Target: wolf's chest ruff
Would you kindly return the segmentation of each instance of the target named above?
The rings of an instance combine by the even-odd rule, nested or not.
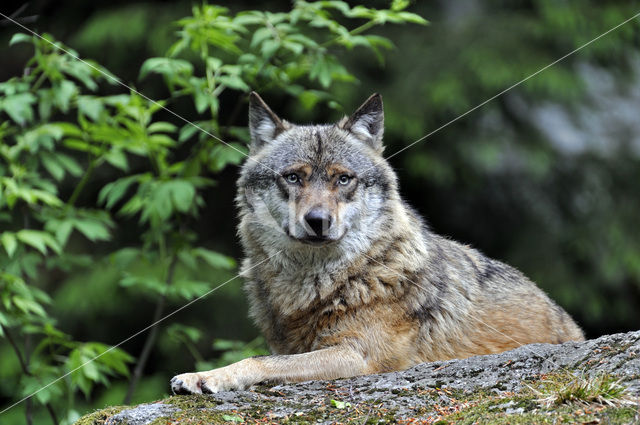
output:
[[[303,267],[297,270],[283,270],[279,273],[268,272],[269,280],[261,280],[259,271],[256,277],[247,281],[245,288],[249,298],[251,308],[250,313],[267,338],[270,345],[276,352],[283,353],[305,352],[325,346],[339,334],[352,327],[353,317],[376,304],[401,303],[402,288],[398,277],[386,276],[386,280],[370,274],[363,274],[360,268],[345,268],[332,273],[323,270],[321,274]]]

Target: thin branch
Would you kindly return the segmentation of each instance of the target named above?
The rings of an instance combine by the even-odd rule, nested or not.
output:
[[[89,165],[81,180],[75,188],[67,203],[70,207],[74,205],[80,193],[84,187],[87,183],[92,174],[95,167],[95,159],[90,160]]]
[[[22,370],[25,375],[29,376],[33,376],[28,367],[17,344],[8,329],[4,325],[0,325],[2,330],[13,349],[15,354],[19,361]],[[59,423],[54,410],[50,403],[45,403],[45,406],[49,413],[51,417],[52,421],[54,425],[58,425]]]
[[[31,376],[31,374],[19,348],[8,329],[4,325],[0,325],[4,334],[11,345],[19,361],[22,371],[27,375]]]
[[[360,34],[376,26],[381,24],[381,22],[375,19],[373,19],[359,26],[348,32],[348,34],[352,36]],[[323,47],[327,47],[345,38],[343,36],[339,36],[327,41],[320,46]]]
[[[162,295],[157,302],[153,318],[153,325],[148,335],[130,381],[126,395],[123,401],[124,404],[129,404],[132,398],[138,382],[141,378],[148,359],[154,346],[158,331],[158,324],[163,313],[166,302],[166,296]],[[166,286],[170,286],[173,280],[174,272],[177,261],[177,257],[175,254],[172,259],[167,273]]]

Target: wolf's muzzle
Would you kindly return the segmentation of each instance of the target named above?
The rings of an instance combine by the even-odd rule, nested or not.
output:
[[[320,238],[328,236],[329,229],[332,223],[332,218],[330,213],[326,209],[320,208],[313,208],[304,216],[304,220],[307,226],[307,231],[311,230],[313,232],[313,236]]]

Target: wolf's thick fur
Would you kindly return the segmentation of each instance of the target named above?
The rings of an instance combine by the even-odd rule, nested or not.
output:
[[[254,92],[250,100],[251,159],[245,162],[238,184],[239,232],[246,255],[242,268],[252,317],[265,335],[274,355],[252,358],[213,371],[178,375],[172,379],[172,390],[177,393],[196,393],[245,388],[259,382],[293,382],[314,379],[328,379],[405,369],[417,363],[500,352],[534,342],[558,343],[583,339],[583,333],[564,310],[549,299],[537,286],[512,267],[490,259],[474,249],[432,233],[417,214],[399,196],[396,176],[382,156],[383,113],[381,96],[373,95],[351,116],[333,125],[296,126],[279,119]]]

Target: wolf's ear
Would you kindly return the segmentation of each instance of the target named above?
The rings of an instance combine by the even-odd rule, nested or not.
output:
[[[251,92],[249,100],[249,125],[251,140],[251,145],[250,149],[253,154],[266,144],[270,142],[281,133],[287,129],[287,123],[283,121],[276,115],[256,92]]]
[[[358,138],[368,144],[376,151],[381,152],[383,148],[382,144],[382,140],[384,128],[384,118],[382,98],[380,94],[376,93],[368,98],[351,116],[343,118],[338,124],[339,127],[350,132]]]

